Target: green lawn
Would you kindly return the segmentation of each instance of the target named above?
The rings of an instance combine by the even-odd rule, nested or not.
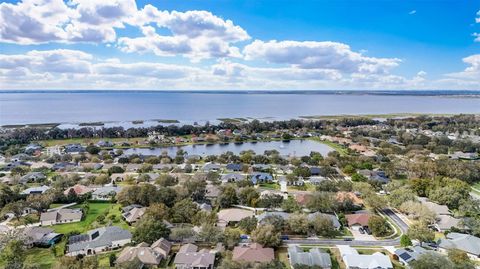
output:
[[[267,189],[278,190],[280,189],[280,186],[276,183],[261,183],[260,182],[259,187]]]
[[[347,148],[341,145],[330,141],[324,140],[320,140],[319,138],[315,137],[311,138],[310,139],[324,144],[332,148],[336,151],[340,153],[340,155],[347,155],[348,153],[348,152]]]
[[[117,221],[112,224],[125,228],[130,227],[121,219],[120,205],[109,203],[90,203],[88,212],[84,219],[80,222],[64,224],[62,224],[51,226],[55,231],[55,232],[64,234],[68,233],[72,231],[76,231],[82,233],[95,228],[99,226],[104,226],[110,221],[109,216],[116,216]],[[108,209],[108,214],[105,219],[106,222],[102,224],[96,222],[97,216],[104,214]]]

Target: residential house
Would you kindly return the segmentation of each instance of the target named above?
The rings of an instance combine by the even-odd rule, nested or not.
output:
[[[388,256],[384,255],[383,253],[377,252],[370,255],[364,254],[358,254],[357,250],[347,245],[337,245],[341,256],[345,265],[346,269],[393,269],[393,265]]]
[[[46,177],[43,173],[39,172],[31,172],[21,177],[19,182],[23,184],[34,182],[38,182],[42,181],[46,179]]]
[[[290,217],[290,213],[282,212],[274,212],[266,211],[261,214],[256,216],[257,220],[259,224],[262,224],[266,218],[274,216],[279,217],[280,217],[285,220],[286,220]]]
[[[368,227],[368,222],[370,218],[371,215],[367,213],[358,213],[356,214],[351,214],[345,215],[345,217],[347,221],[349,227],[354,230],[359,230],[359,228],[366,227]]]
[[[373,170],[363,169],[364,170],[359,170],[358,173],[366,177],[368,180],[380,182],[380,183],[385,184],[389,182],[390,180],[386,175],[384,171],[377,170]]]
[[[254,212],[249,210],[236,208],[231,208],[227,209],[223,209],[219,211],[217,215],[218,219],[217,226],[218,226],[222,228],[226,227],[229,223],[235,223],[245,218],[255,216]]]
[[[395,250],[395,255],[398,259],[403,265],[407,266],[412,262],[416,260],[420,256],[424,254],[426,254],[430,252],[435,252],[431,250],[428,250],[422,247],[417,245],[417,246],[408,247],[404,248],[400,248]]]
[[[221,165],[213,163],[206,163],[202,168],[203,171],[206,172],[217,172],[221,170]]]
[[[358,207],[362,207],[364,203],[362,199],[358,197],[355,193],[351,192],[347,192],[341,191],[336,193],[336,200],[341,203],[343,203],[347,201],[351,201],[353,204],[354,205]]]
[[[467,253],[469,257],[475,260],[479,260],[480,254],[480,238],[472,235],[453,232],[446,234],[445,239],[440,239],[438,242],[438,246],[440,251],[445,252],[451,249],[458,249],[463,251]]]
[[[123,217],[127,223],[132,224],[136,222],[144,215],[146,208],[144,207],[132,207],[129,209],[122,209],[123,213],[122,214]]]
[[[214,269],[215,255],[211,253],[206,249],[198,250],[197,246],[193,244],[187,244],[182,246],[176,255],[174,260],[175,268],[180,269]]]
[[[417,199],[425,206],[430,210],[436,214],[436,222],[432,225],[438,231],[444,232],[449,230],[453,227],[461,230],[465,230],[466,228],[462,223],[461,219],[453,217],[447,205],[442,205],[429,201],[426,197],[421,197]]]
[[[113,147],[114,145],[115,144],[110,141],[106,141],[103,140],[99,141],[96,145],[99,147]]]
[[[253,170],[253,171],[262,172],[268,171],[271,167],[269,164],[255,164],[251,166]]]
[[[303,250],[303,249],[296,245],[291,245],[288,249],[288,256],[290,263],[293,269],[297,265],[305,265],[310,267],[317,266],[323,269],[331,269],[332,265],[330,254],[323,251],[318,248],[312,248],[307,252]]]
[[[273,248],[265,248],[257,243],[253,243],[249,244],[244,244],[237,246],[233,249],[232,258],[233,261],[250,262],[256,263],[271,262],[274,258],[274,252]]]
[[[28,188],[20,193],[23,195],[40,194],[42,194],[48,190],[50,189],[50,187],[45,185],[43,185],[39,187],[32,187]]]
[[[41,227],[28,227],[23,230],[22,234],[25,237],[24,244],[29,247],[38,246],[45,247],[49,247],[59,242],[63,236],[62,234],[54,233],[53,229]]]
[[[109,226],[88,231],[86,234],[74,235],[69,237],[66,254],[68,256],[76,256],[80,254],[85,255],[91,255],[100,253],[106,251],[119,248],[131,242],[132,234],[128,231],[116,226]]]
[[[41,213],[40,220],[41,225],[44,226],[59,224],[64,223],[68,223],[77,222],[81,221],[83,214],[82,210],[78,209],[73,209],[63,208],[61,209],[55,210]]]
[[[55,171],[69,171],[74,169],[78,166],[74,163],[64,162],[60,162],[53,164],[53,165],[51,169]]]
[[[476,160],[480,159],[480,157],[477,152],[467,153],[459,151],[458,151],[451,154],[449,154],[449,156],[451,159],[458,160]]]
[[[226,165],[226,170],[230,171],[239,172],[237,171],[242,171],[243,169],[243,164],[231,163],[230,163]]]
[[[313,185],[318,185],[322,182],[326,180],[327,180],[327,178],[320,176],[312,176],[308,178],[308,182]]]
[[[27,145],[24,152],[29,155],[35,155],[40,153],[42,149],[42,146],[37,144],[30,144],[28,145]]]
[[[250,180],[251,180],[253,184],[264,183],[269,183],[273,181],[273,176],[269,173],[259,172],[257,172],[250,175]]]
[[[230,174],[225,174],[221,176],[221,180],[222,184],[225,184],[231,182],[236,182],[240,181],[245,180],[245,176],[237,173],[228,173]]]
[[[64,151],[65,153],[76,154],[82,153],[86,151],[85,147],[79,144],[69,144],[64,146]]]
[[[319,167],[312,167],[308,168],[310,169],[310,174],[313,176],[317,176],[321,175],[321,168]]]
[[[73,185],[75,186],[70,187],[64,191],[64,195],[70,195],[68,194],[72,192],[74,193],[78,196],[80,196],[85,195],[94,191],[94,188],[93,188],[79,184]]]
[[[109,200],[116,196],[117,193],[121,191],[122,188],[118,186],[104,186],[95,190],[92,194],[92,200]]]
[[[165,239],[161,238],[155,242],[150,246],[144,242],[132,247],[126,247],[118,256],[116,260],[116,264],[121,264],[127,262],[131,262],[137,259],[142,265],[142,267],[158,266],[162,260],[167,258],[171,250],[172,243]]]

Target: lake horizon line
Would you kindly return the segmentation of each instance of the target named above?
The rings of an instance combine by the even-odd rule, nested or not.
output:
[[[60,93],[138,93],[180,93],[190,94],[194,93],[199,94],[270,94],[274,95],[295,94],[300,95],[304,94],[321,95],[375,95],[398,96],[480,96],[480,90],[213,90],[160,90],[125,89],[120,89],[116,90],[112,89],[77,89],[73,90],[63,89],[47,89],[17,90],[13,89],[11,90],[0,90],[0,94],[43,93],[53,94]]]

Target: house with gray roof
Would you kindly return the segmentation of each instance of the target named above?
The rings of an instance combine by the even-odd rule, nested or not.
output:
[[[122,188],[118,186],[104,186],[95,190],[92,194],[92,200],[109,200],[113,197],[115,197],[117,193],[121,191]]]
[[[269,173],[259,172],[257,172],[250,175],[250,180],[251,180],[253,184],[264,183],[268,183],[273,181],[273,176]]]
[[[25,238],[24,243],[27,247],[40,246],[49,247],[60,241],[63,235],[61,234],[55,233],[53,229],[41,227],[28,227],[23,230],[22,234]]]
[[[215,254],[211,253],[206,249],[198,250],[197,246],[193,244],[187,244],[182,246],[176,255],[174,260],[175,268],[180,269],[213,269],[215,260]]]
[[[206,163],[202,168],[203,171],[206,172],[217,172],[221,170],[221,165],[213,163]]]
[[[448,251],[450,249],[458,249],[464,251],[472,258],[476,260],[480,257],[480,238],[476,237],[472,235],[453,232],[447,234],[445,239],[440,239],[438,242],[438,246],[441,251],[444,252]]]
[[[414,247],[409,247],[396,249],[394,253],[398,258],[398,259],[403,265],[408,266],[409,264],[417,259],[422,255],[431,252],[435,252],[431,250],[428,250],[420,246],[412,246]]]
[[[330,255],[328,253],[324,252],[318,248],[311,248],[307,253],[303,249],[296,245],[293,245],[288,247],[288,256],[290,263],[293,269],[297,265],[318,266],[324,269],[330,269],[332,266]]]
[[[290,213],[282,212],[274,212],[266,211],[261,214],[256,216],[258,223],[263,223],[264,220],[269,217],[276,216],[280,217],[285,220],[286,220],[290,217]]]
[[[42,194],[51,188],[48,186],[43,185],[43,186],[27,188],[27,189],[21,192],[22,195],[29,195],[38,194]]]
[[[37,182],[42,181],[46,179],[46,177],[43,173],[39,172],[31,172],[27,174],[20,178],[19,182],[23,184],[29,183],[32,182]]]
[[[224,184],[230,182],[236,182],[240,181],[245,180],[245,176],[237,173],[228,173],[230,174],[225,174],[221,176],[221,182]]]
[[[132,234],[128,231],[116,226],[109,226],[88,231],[86,234],[75,235],[71,236],[68,240],[66,255],[69,256],[76,256],[80,254],[85,255],[91,255],[114,249],[117,249],[131,242]]]
[[[83,214],[82,210],[78,209],[76,209],[63,208],[57,210],[45,212],[41,213],[40,220],[41,225],[44,226],[59,224],[66,223],[78,222],[81,221]]]

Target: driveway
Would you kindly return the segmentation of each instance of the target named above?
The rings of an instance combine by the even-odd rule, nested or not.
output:
[[[349,229],[353,236],[355,240],[364,241],[376,241],[375,237],[373,235],[369,235],[366,233],[362,234],[357,230],[353,229]]]

